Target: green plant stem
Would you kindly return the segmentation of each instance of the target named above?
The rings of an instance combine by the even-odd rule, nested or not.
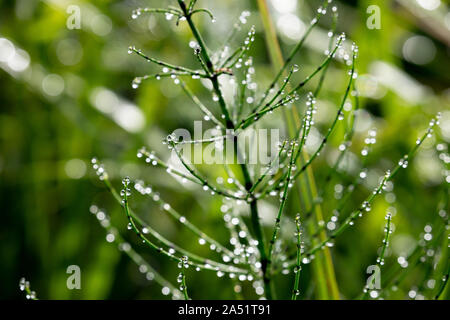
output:
[[[385,226],[385,234],[382,247],[381,252],[377,260],[376,264],[380,270],[384,264],[384,258],[387,248],[389,244],[389,240],[391,231],[391,218],[392,220],[391,214],[386,215],[387,222]],[[365,292],[362,299],[366,300],[369,296],[369,289],[373,288],[375,280],[375,278],[372,278],[372,283],[366,285],[365,290]]]
[[[146,55],[136,48],[131,47],[128,49],[135,53],[139,56],[151,62],[163,67],[179,72],[191,75],[197,75],[201,77],[206,77],[206,75],[203,75],[196,71],[183,67],[178,66],[158,60],[159,59],[152,58]]]
[[[201,54],[204,60],[208,73],[212,75],[210,79],[212,83],[214,91],[217,96],[221,111],[224,116],[226,124],[226,128],[234,131],[235,126],[227,109],[226,104],[221,91],[218,79],[218,75],[208,54],[207,48],[201,35],[192,20],[191,14],[185,4],[182,0],[178,0],[179,5],[185,16],[188,24],[201,49]],[[251,219],[253,231],[258,242],[258,248],[260,255],[261,263],[261,267],[263,275],[266,296],[269,300],[273,298],[270,282],[270,278],[267,274],[267,267],[268,261],[264,241],[264,236],[258,212],[257,203],[257,199],[252,199],[250,203]],[[251,190],[253,183],[247,167],[242,161],[239,161],[243,177],[246,190]],[[235,156],[239,158],[240,154],[236,135],[234,138],[234,144]]]
[[[185,262],[187,258],[188,257],[183,257],[180,259],[181,267],[182,283],[181,281],[182,290],[184,297],[185,300],[189,300],[189,296],[187,290],[186,278],[185,273]]]
[[[261,269],[263,274],[263,279],[266,297],[270,300],[274,298],[271,286],[270,270],[268,269],[269,263],[269,259],[266,252],[265,246],[265,242],[263,230],[261,225],[257,205],[257,201],[254,197],[250,202],[251,220],[253,231],[258,242],[258,250],[260,254],[261,265]],[[247,191],[251,190],[253,184],[249,173],[246,165],[240,161],[241,165],[240,165],[244,178],[245,187]],[[237,143],[237,137],[235,137],[235,153],[239,159],[240,154]]]
[[[20,281],[20,290],[25,292],[26,296],[27,299],[32,300],[39,300],[36,295],[36,292],[32,291],[30,287],[30,282],[28,281],[24,278],[23,277]]]
[[[214,90],[217,95],[222,113],[225,117],[226,127],[230,129],[234,128],[234,125],[232,121],[222,94],[220,88],[218,80],[218,76],[215,71],[213,64],[210,58],[208,53],[207,48],[201,35],[192,20],[191,13],[187,11],[186,4],[181,0],[177,0],[185,16],[189,26],[201,49],[201,54],[204,60],[207,70],[212,76],[210,77]]]
[[[296,228],[297,252],[297,265],[296,265],[294,273],[295,273],[294,288],[292,293],[291,300],[297,300],[299,293],[300,271],[301,273],[301,248],[302,250],[301,243],[302,239],[301,238],[300,214],[298,214],[295,219]]]
[[[324,248],[318,260],[314,261],[315,271],[314,275],[316,283],[319,288],[319,299],[339,299],[339,292],[335,276],[334,268],[330,252],[328,248]],[[269,13],[266,0],[257,0],[258,6],[263,22],[267,45],[273,65],[280,71],[284,67],[283,58],[273,23]],[[292,115],[289,115],[289,111],[283,107],[285,120],[291,137],[297,131],[294,129],[300,125],[300,120],[297,113],[291,110]],[[313,199],[317,196],[317,191],[312,170],[309,166],[306,170],[306,180]],[[320,205],[316,204],[314,208],[315,215],[317,221],[322,221],[323,217]],[[313,206],[313,201],[304,193],[299,194],[307,206]],[[321,240],[326,239],[326,233],[321,231],[320,236]],[[303,152],[303,158],[307,161],[307,154]],[[294,119],[295,123],[291,123],[290,119]]]
[[[294,153],[295,143],[292,143],[290,150],[290,160],[288,169],[287,176],[284,182],[284,188],[283,192],[281,196],[281,201],[278,213],[275,221],[275,225],[273,229],[272,237],[269,244],[268,257],[268,261],[269,265],[268,266],[269,272],[271,271],[273,247],[274,247],[278,232],[280,228],[281,219],[287,199],[289,191],[289,187],[291,176],[292,169],[294,162]]]

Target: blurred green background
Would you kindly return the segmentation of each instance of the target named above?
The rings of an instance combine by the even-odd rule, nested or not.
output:
[[[228,241],[220,211],[221,202],[194,188],[184,188],[160,169],[149,168],[136,158],[136,150],[144,145],[166,156],[168,152],[160,140],[176,128],[190,128],[201,115],[171,80],[145,81],[137,91],[131,88],[133,77],[160,71],[139,57],[127,54],[127,46],[134,45],[153,57],[181,65],[198,68],[189,43],[193,37],[184,23],[177,27],[163,16],[145,15],[136,20],[131,19],[131,10],[143,6],[154,7],[176,5],[176,1],[152,1],[0,0],[0,193],[3,217],[0,226],[0,299],[24,299],[18,288],[19,279],[25,275],[41,299],[163,299],[159,285],[148,281],[133,262],[105,239],[105,232],[88,209],[93,203],[105,209],[118,229],[153,266],[174,283],[178,272],[173,263],[142,248],[134,235],[126,230],[126,220],[120,208],[98,179],[89,162],[94,155],[102,160],[117,188],[123,176],[143,179],[157,188],[166,201],[223,243]],[[396,257],[406,253],[419,239],[425,225],[435,220],[439,202],[448,196],[449,173],[448,158],[435,149],[438,143],[445,149],[450,139],[450,14],[446,0],[360,1],[334,1],[339,9],[338,32],[343,32],[359,45],[358,80],[357,85],[361,95],[361,105],[351,161],[357,163],[368,129],[377,128],[377,141],[368,159],[369,176],[346,206],[347,211],[356,208],[377,182],[378,176],[393,166],[414,144],[437,111],[443,112],[440,127],[425,144],[409,167],[396,177],[394,192],[376,202],[371,213],[339,238],[332,251],[340,290],[343,298],[352,298],[360,293],[365,282],[367,265],[374,264],[383,235],[384,217],[387,207],[395,207],[395,230],[385,268],[396,263]],[[265,85],[273,74],[263,37],[262,26],[255,1],[222,0],[218,1],[199,1],[199,6],[208,7],[216,16],[217,22],[212,25],[207,17],[198,16],[196,20],[210,48],[218,49],[243,9],[253,13],[238,39],[242,40],[251,24],[256,24],[257,36],[252,51],[259,81]],[[285,54],[295,44],[322,1],[290,0],[268,0]],[[211,253],[176,223],[163,216],[152,202],[136,196],[136,206],[141,215],[168,238],[197,253],[207,256]],[[323,133],[332,120],[335,108],[346,86],[345,66],[335,62],[330,68],[318,105],[317,128]],[[187,279],[191,298],[233,298],[231,281],[206,273],[188,272]],[[322,61],[330,23],[328,14],[312,34],[295,62],[301,66],[299,80]],[[339,178],[326,186],[322,183],[328,171],[329,160],[342,138],[342,127],[313,167],[319,188],[328,195],[323,204],[325,215],[329,217],[336,203],[332,195]],[[414,270],[396,297],[405,298],[408,290],[423,283],[426,272],[419,267]],[[68,290],[66,268],[70,265],[80,265],[82,290]],[[381,29],[370,30],[366,25],[369,5],[378,5],[381,10]],[[68,8],[71,4],[81,8],[81,29],[67,29]],[[293,275],[277,277],[280,298],[289,298]],[[309,269],[305,268],[302,284],[306,292],[304,298],[313,298]],[[195,92],[206,101],[210,96],[200,83],[191,82]],[[281,113],[271,116],[281,126]],[[256,298],[255,294],[247,288],[247,297]],[[357,171],[345,174],[345,180]]]

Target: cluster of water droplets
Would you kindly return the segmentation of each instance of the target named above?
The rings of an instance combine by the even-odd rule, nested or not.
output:
[[[28,281],[23,277],[22,277],[19,282],[19,287],[20,291],[22,291],[26,292],[26,299],[34,300],[37,299],[36,292],[30,290],[30,282]]]
[[[385,221],[386,219],[388,221],[385,226],[384,228],[384,232],[386,235],[382,242],[383,246],[383,247],[388,248],[388,247],[390,243],[389,238],[390,236],[393,232],[394,227],[391,221],[392,217],[392,213],[390,212],[388,212],[385,217]],[[384,257],[378,256],[380,257],[377,257],[376,263],[382,266],[385,264],[385,260]]]
[[[333,209],[333,214],[330,218],[328,222],[326,224],[326,228],[330,231],[332,231],[336,229],[338,221],[339,215],[339,211],[335,209],[334,211]]]
[[[153,151],[149,153],[145,147],[140,148],[137,153],[137,158],[142,158],[146,161],[145,162],[154,166],[158,165],[158,159]]]
[[[321,6],[317,9],[317,13],[322,14],[320,15],[325,15],[327,13],[327,9],[325,7]]]
[[[137,89],[140,85],[142,81],[142,78],[141,77],[137,77],[133,79],[132,83],[132,87],[133,89]]]
[[[153,191],[152,187],[148,186],[145,186],[143,181],[141,180],[136,180],[134,186],[135,188],[140,194],[145,195],[151,195]]]
[[[440,124],[440,119],[442,115],[441,112],[438,112],[435,118],[431,120],[430,121],[429,126],[427,130],[427,137],[431,137],[433,130],[435,126]]]
[[[179,289],[179,290],[183,292],[187,289],[184,283],[185,281],[185,277],[184,270],[185,270],[189,268],[189,261],[187,256],[183,256],[180,259],[179,263],[178,261],[178,268],[182,270],[178,275],[177,280],[178,283],[180,284]]]
[[[252,44],[255,40],[255,35],[256,31],[255,26],[252,26],[249,31],[246,38],[245,37],[243,48],[242,46],[243,53],[247,52],[249,51]],[[242,67],[243,60],[241,59],[243,58],[239,58],[234,66],[238,69]]]
[[[370,202],[366,201],[363,202],[361,207],[362,211],[370,212],[371,210],[371,206]],[[361,212],[360,215],[361,216],[362,216]]]
[[[353,42],[352,45],[351,50],[353,54],[353,57],[356,58],[358,57],[359,52],[359,48],[357,44]]]
[[[332,12],[335,20],[337,20],[338,14],[338,10],[337,6],[333,6],[331,9]],[[335,34],[333,30],[329,30],[331,31],[328,31],[327,36],[331,39]],[[327,57],[330,53],[330,50],[328,48],[326,49],[325,49],[324,53]],[[319,15],[320,14],[322,13],[318,11]],[[330,2],[331,4],[332,0],[330,0],[329,4]],[[318,22],[316,20],[314,24]],[[326,9],[325,12],[326,14]]]
[[[238,216],[238,213],[235,212],[236,208],[232,201],[224,200],[224,204],[220,207],[223,214],[223,219],[230,234],[229,242],[233,247],[234,258],[227,255],[223,255],[222,258],[225,263],[233,262],[234,264],[245,263],[255,266],[255,263],[258,262],[258,256],[259,252],[257,248],[258,242],[251,237],[245,225]],[[254,272],[258,273],[260,270],[256,266]]]
[[[391,177],[391,171],[389,170],[387,170],[384,176],[380,178],[379,186],[373,191],[373,194],[376,195],[380,194],[384,191],[392,191],[393,187],[393,183],[390,181]]]
[[[432,232],[432,226],[430,225],[426,225],[424,228],[425,234],[424,232],[423,239],[426,241],[431,241],[433,237]]]
[[[272,113],[274,110],[280,107],[289,107],[291,104],[300,99],[300,95],[296,92],[287,95],[282,98],[275,104],[267,108],[262,110],[264,112]],[[260,116],[259,113],[256,113],[254,117],[254,121],[258,121]]]
[[[407,168],[409,163],[408,159],[408,155],[405,155],[405,156],[401,158],[398,162],[398,165],[402,168]]]
[[[139,52],[138,51],[135,47],[136,46],[129,46],[128,49],[128,54],[131,54],[135,52]]]
[[[365,157],[368,155],[372,145],[373,145],[376,143],[376,139],[377,133],[376,129],[371,129],[370,131],[369,129],[368,135],[365,139],[364,142],[365,144],[362,150],[361,149],[361,154],[364,158]]]
[[[97,219],[102,227],[106,229],[107,231],[106,238],[107,242],[114,242],[116,239],[117,230],[116,229],[111,227],[110,219],[109,218],[106,214],[104,210],[99,208],[95,205],[91,205],[89,209],[90,213],[94,215]]]
[[[374,198],[372,197],[364,201],[359,209],[360,210],[355,211],[355,213],[350,216],[347,221],[349,226],[353,226],[354,222],[357,217],[362,217],[364,213],[368,213],[372,210],[371,203],[372,202]],[[373,193],[372,191],[373,196],[375,196],[381,194],[388,184],[389,181],[388,181],[391,177],[391,171],[387,170],[384,176],[380,178],[380,182],[378,186],[374,188]]]
[[[250,11],[245,10],[245,11],[242,12],[239,18],[240,23],[244,25],[245,24],[247,23],[247,20],[251,15]]]
[[[100,163],[96,157],[95,157],[91,159],[91,162],[92,166],[100,180],[103,180],[108,178],[107,172],[105,170],[104,165]]]
[[[257,83],[253,80],[253,76],[255,73],[255,69],[253,66],[253,57],[250,56],[244,63],[245,68],[245,79],[241,81],[241,86],[247,88],[251,91],[249,96],[246,97],[245,100],[248,104],[253,104],[255,100],[254,95],[258,87]],[[237,65],[236,63],[236,68],[240,67],[241,62],[238,61]],[[233,79],[234,82],[234,80],[232,77],[230,80]]]
[[[337,38],[336,40],[336,44],[337,46],[336,51],[333,56],[331,56],[332,52],[330,52],[328,56],[331,57],[335,57],[336,55],[340,58],[346,60],[348,60],[350,57],[347,53],[344,47],[344,43],[346,39],[346,35],[343,31]]]
[[[176,85],[180,84],[180,80],[176,74],[174,73],[173,72],[170,76],[170,77]]]
[[[132,19],[134,20],[138,18],[142,13],[143,12],[143,8],[138,8],[134,10],[133,9],[131,16]]]
[[[302,241],[299,242],[299,239],[301,239],[302,232],[301,227],[301,218],[300,213],[297,213],[295,220],[296,230],[294,234],[294,237],[297,249],[300,253],[301,254],[304,250],[304,246]],[[293,270],[294,274],[300,272],[302,268],[301,264],[297,265],[295,265]],[[300,295],[300,291],[295,289],[294,294],[296,295]]]
[[[450,155],[448,151],[448,144],[444,143],[438,143],[436,146],[436,150],[438,154],[438,158],[441,160],[445,168],[449,168],[448,167],[450,163]],[[450,170],[441,170],[444,180],[448,183],[450,183]]]
[[[264,296],[265,292],[264,288],[264,284],[263,281],[259,280],[258,281],[254,281],[252,284],[253,289],[254,287],[255,293],[259,296]]]
[[[126,198],[131,196],[131,191],[129,187],[129,185],[131,181],[129,177],[125,177],[122,181],[123,189],[121,189],[120,194],[120,196]]]
[[[305,121],[305,125],[304,130],[309,131],[310,129],[314,124],[313,116],[315,115],[317,111],[316,104],[316,100],[312,92],[308,92],[306,104],[307,108],[304,121]]]

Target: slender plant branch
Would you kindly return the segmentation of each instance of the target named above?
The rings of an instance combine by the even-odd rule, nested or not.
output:
[[[189,296],[188,296],[186,280],[185,271],[189,266],[188,261],[188,257],[186,256],[184,256],[180,258],[178,265],[178,266],[181,270],[178,277],[177,281],[181,283],[180,286],[180,290],[182,291],[185,300],[189,300]]]
[[[30,282],[25,279],[26,278],[21,278],[19,284],[19,288],[20,290],[25,292],[26,299],[31,300],[39,300],[37,297],[36,292],[32,290],[31,291]]]
[[[384,264],[384,258],[387,248],[389,244],[389,239],[392,232],[391,222],[392,218],[392,217],[391,213],[388,213],[385,218],[387,220],[384,231],[385,231],[385,236],[384,236],[382,248],[379,256],[376,261],[376,265],[381,271],[381,268]],[[378,295],[378,291],[374,296],[372,296],[373,292],[369,293],[369,290],[373,288],[374,288],[375,277],[371,279],[373,280],[369,283],[367,283],[364,289],[364,294],[363,299],[368,299],[369,295],[374,298],[379,296]]]
[[[297,263],[295,267],[294,268],[295,279],[294,284],[294,288],[292,293],[291,300],[296,300],[300,293],[299,289],[300,275],[302,266],[301,265],[301,256],[302,244],[301,231],[300,214],[297,214],[296,219],[295,217],[296,233],[296,238]]]

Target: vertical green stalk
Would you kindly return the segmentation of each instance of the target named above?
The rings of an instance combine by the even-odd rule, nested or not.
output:
[[[258,242],[258,251],[260,252],[261,268],[263,275],[263,279],[266,298],[270,300],[274,298],[270,274],[269,265],[269,259],[265,247],[265,239],[263,231],[261,224],[257,206],[257,201],[254,197],[250,202],[250,208],[252,228],[256,238]],[[253,188],[253,183],[247,167],[241,158],[241,157],[237,142],[237,136],[234,139],[234,154],[235,154],[241,169],[244,178],[245,188],[248,192]]]
[[[318,287],[318,299],[339,299],[339,292],[335,276],[334,268],[330,252],[328,248],[324,248],[321,253],[317,253],[315,260],[313,262],[314,275],[315,281]],[[266,0],[257,0],[259,10],[262,20],[268,49],[273,66],[277,70],[282,70],[284,61],[272,19],[270,16]],[[323,221],[323,217],[320,205],[315,205],[312,200],[317,197],[317,191],[311,166],[306,169],[306,179],[302,180],[310,194],[311,198],[304,192],[300,193],[296,187],[306,207],[310,207],[314,205],[314,210],[316,222]],[[298,115],[294,109],[290,111],[284,107],[284,117],[288,130],[290,136],[293,137],[296,132],[296,128],[300,126],[300,120]],[[319,236],[321,241],[327,238],[324,229]],[[308,157],[306,153],[302,154],[303,159],[307,161]],[[293,119],[294,123],[289,120]]]
[[[297,300],[298,295],[300,294],[299,287],[300,278],[301,266],[301,248],[302,250],[301,241],[302,243],[301,235],[301,231],[300,214],[297,214],[296,218],[295,219],[296,229],[297,251],[296,266],[294,270],[295,276],[294,284],[294,288],[292,292],[291,300]]]
[[[185,3],[181,0],[177,0],[182,10],[190,28],[193,34],[196,39],[201,50],[200,54],[201,54],[204,60],[208,71],[211,76],[210,79],[212,83],[214,90],[218,96],[220,108],[222,113],[225,117],[226,125],[229,129],[235,128],[227,109],[226,104],[220,90],[220,88],[218,80],[218,76],[215,71],[213,64],[210,58],[208,53],[207,48],[201,35],[192,20],[191,14],[186,7]]]
[[[226,127],[234,132],[235,126],[227,109],[226,103],[223,97],[218,79],[218,75],[211,60],[203,39],[197,28],[192,20],[191,13],[182,0],[178,0],[179,5],[193,34],[196,39],[201,50],[201,55],[205,62],[206,67],[209,74],[209,78],[212,83],[214,91],[218,98],[218,100],[222,113],[225,117]],[[260,253],[261,265],[263,276],[266,297],[269,299],[273,299],[270,280],[269,270],[267,270],[268,260],[265,248],[263,229],[260,222],[260,218],[258,212],[256,197],[250,201],[251,219],[253,231],[258,242],[258,249]],[[238,161],[244,178],[245,187],[247,191],[251,190],[253,183],[247,167],[243,161]],[[240,153],[236,136],[233,140],[234,145],[235,157],[240,159]]]
[[[181,271],[179,275],[179,280],[181,280],[181,283],[180,288],[183,293],[184,298],[185,300],[189,300],[189,296],[188,295],[186,281],[185,270],[188,266],[187,262],[188,258],[187,256],[184,256],[180,259],[179,266],[181,269]]]

